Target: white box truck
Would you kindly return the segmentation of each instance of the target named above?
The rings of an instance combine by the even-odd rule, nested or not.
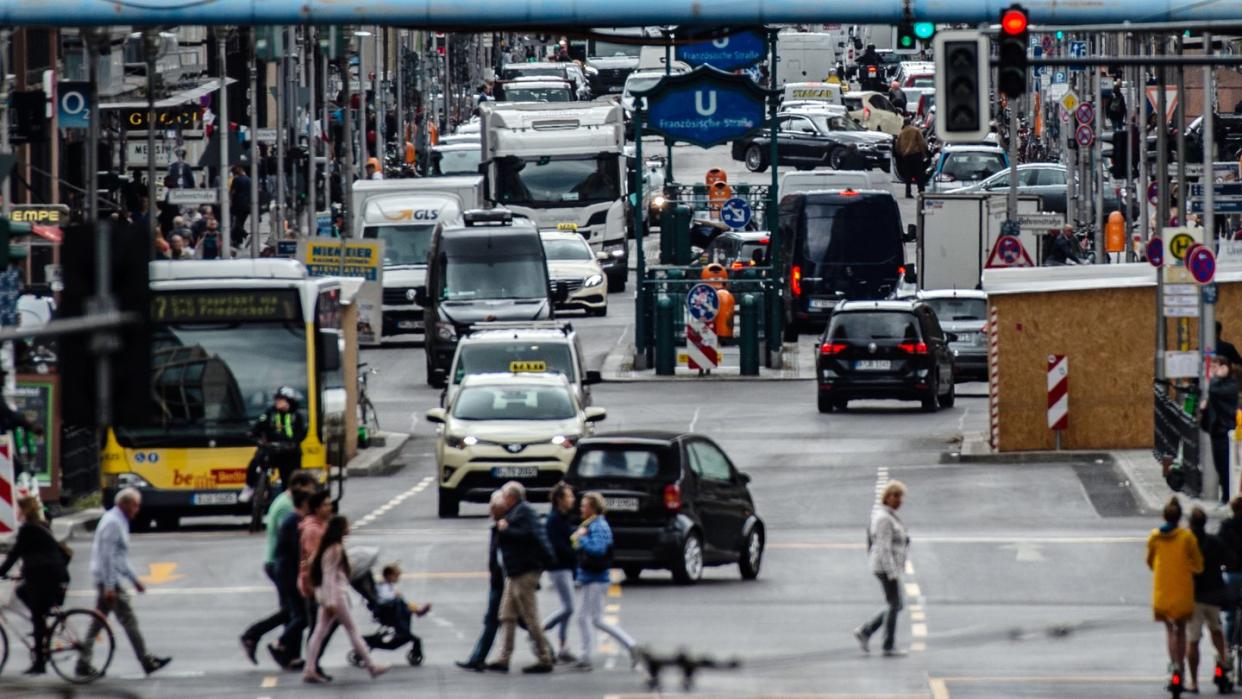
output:
[[[837,57],[837,39],[830,33],[791,32],[781,31],[778,36],[778,51],[777,84],[825,81],[828,77],[835,74]]]
[[[608,278],[608,291],[622,291],[626,285],[628,257],[627,232],[631,224],[626,201],[628,185],[623,113],[619,104],[598,102],[549,104],[484,102],[480,107],[486,202],[530,219],[542,230],[573,230],[582,235],[601,258],[601,264]]]
[[[920,197],[917,238],[917,272],[919,289],[978,289],[989,257],[1007,217],[1007,202],[1004,194],[948,193],[925,193]],[[1043,251],[1040,235],[1024,229],[1019,240],[1037,266]],[[1039,197],[1019,196],[1018,209],[1019,214],[1033,213],[1039,210]]]
[[[382,324],[381,339],[399,336],[423,334],[423,310],[415,301],[415,288],[426,284],[427,251],[436,226],[461,224],[463,211],[480,208],[483,203],[483,179],[480,175],[386,180],[361,180],[353,184],[352,202],[354,221],[354,237],[362,239],[380,239],[385,243],[382,284]]]

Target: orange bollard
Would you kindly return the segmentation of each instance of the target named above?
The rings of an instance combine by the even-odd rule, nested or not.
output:
[[[1114,211],[1109,214],[1105,229],[1105,235],[1106,251],[1109,253],[1119,253],[1124,251],[1125,247],[1125,223],[1123,214],[1119,211]]]
[[[705,183],[709,188],[717,182],[728,182],[727,173],[723,170],[718,168],[714,168],[707,171],[705,175]]]
[[[701,272],[701,279],[705,280],[709,285],[717,289],[723,289],[728,276],[727,272],[721,264],[713,262],[705,266]]]
[[[714,324],[715,333],[722,343],[733,340],[734,330],[735,299],[727,289],[718,288],[716,292],[719,308]]]
[[[732,189],[725,181],[717,181],[708,186],[708,190],[709,210],[718,213],[724,202],[730,199],[733,195]]]

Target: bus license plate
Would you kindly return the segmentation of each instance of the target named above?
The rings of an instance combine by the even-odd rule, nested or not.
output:
[[[508,466],[504,467],[494,467],[492,470],[492,475],[497,478],[533,478],[538,475],[538,471],[537,467],[514,466]]]
[[[891,369],[891,361],[887,360],[860,360],[855,363],[855,369],[860,370],[884,371]]]
[[[238,493],[234,492],[221,492],[219,493],[196,493],[193,497],[193,505],[234,505],[238,503]]]
[[[608,511],[627,512],[637,512],[639,503],[637,498],[627,498],[605,498],[606,507]]]

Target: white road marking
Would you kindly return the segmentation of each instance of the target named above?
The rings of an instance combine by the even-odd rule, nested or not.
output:
[[[925,638],[927,635],[927,625],[924,623],[913,623],[911,629],[911,636],[917,638]]]
[[[699,419],[700,415],[701,407],[696,407],[691,420],[687,431],[693,433]]]
[[[905,585],[905,593],[908,597],[915,598],[921,597],[921,591],[917,582],[907,582]]]
[[[355,529],[361,528],[367,526],[379,517],[387,513],[410,497],[423,491],[432,480],[432,476],[428,476],[423,478],[419,483],[409,489],[395,496],[375,510],[359,519],[354,526]]]

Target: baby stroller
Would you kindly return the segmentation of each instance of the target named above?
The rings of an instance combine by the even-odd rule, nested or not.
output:
[[[398,650],[409,643],[410,648],[405,657],[412,666],[421,665],[424,659],[421,639],[412,633],[402,633],[401,628],[409,629],[412,614],[404,604],[381,603],[378,598],[373,571],[379,556],[379,549],[372,547],[356,547],[347,550],[351,574],[351,586],[363,599],[374,620],[379,626],[373,633],[362,636],[369,649]],[[356,667],[364,667],[363,659],[352,649],[347,656],[347,662]]]

